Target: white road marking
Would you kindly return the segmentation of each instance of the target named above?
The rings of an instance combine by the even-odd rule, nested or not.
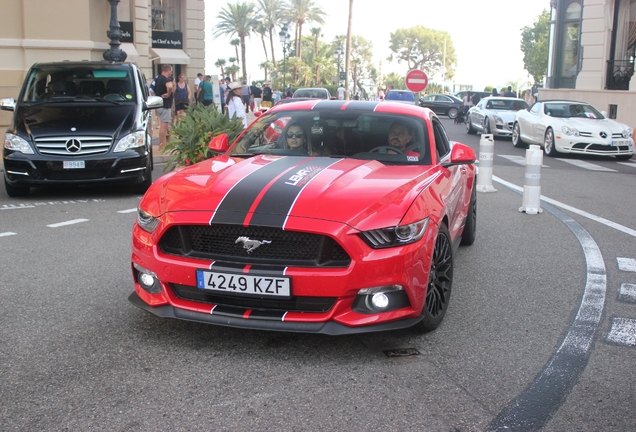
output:
[[[497,155],[499,156],[509,160],[514,163],[518,164],[522,166],[526,166],[526,159],[524,156],[514,155]],[[550,167],[546,165],[542,165],[542,167],[546,168]]]
[[[624,226],[601,217],[589,213],[584,211],[549,198],[542,195],[540,199],[553,205],[580,215],[612,228],[613,228],[631,236],[636,237],[636,230]],[[523,188],[495,176],[491,179],[513,190],[523,193]]]
[[[15,235],[18,233],[10,232],[2,232],[1,234],[0,232],[0,237],[2,237]]]
[[[63,222],[52,224],[47,225],[47,227],[55,228],[63,226],[71,225],[89,221],[89,219],[73,219],[75,220],[71,220]]]
[[[134,208],[130,209],[122,210],[118,211],[118,213],[122,213],[122,214],[126,213],[130,213],[138,211],[137,210],[137,208]]]
[[[636,346],[636,320],[625,318],[614,318],[612,322],[612,326],[607,338],[608,341],[621,345],[628,346]]]
[[[558,159],[561,161],[581,168],[594,171],[617,172],[616,170],[611,169],[607,168],[594,164],[580,160],[572,159]]]
[[[636,168],[636,163],[628,162],[616,162],[619,164],[627,166],[634,168]]]
[[[67,200],[61,201],[39,202],[30,203],[12,204],[4,204],[0,206],[0,210],[13,210],[20,209],[33,208],[42,206],[61,205],[77,204],[96,203],[107,202],[103,199],[91,199],[89,200]]]
[[[636,259],[629,258],[625,258],[617,257],[618,266],[619,270],[631,272],[636,272]]]
[[[636,303],[636,284],[622,283],[619,293],[619,300],[623,302],[630,303]]]

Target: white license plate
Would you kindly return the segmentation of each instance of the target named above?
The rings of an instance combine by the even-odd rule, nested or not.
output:
[[[81,169],[85,168],[85,161],[81,160],[83,161],[63,161],[63,168],[66,169]]]
[[[613,140],[611,145],[614,146],[625,146],[629,145],[629,141],[627,140]]]
[[[227,293],[266,296],[291,297],[290,278],[278,276],[265,276],[255,275],[226,273],[202,270],[196,270],[197,282],[197,288],[202,289]]]

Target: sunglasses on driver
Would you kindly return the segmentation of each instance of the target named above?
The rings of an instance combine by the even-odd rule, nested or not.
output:
[[[294,133],[295,132],[288,132],[286,133],[286,137],[290,139],[294,138],[294,137],[298,139],[303,137],[304,135],[304,133],[302,131]]]

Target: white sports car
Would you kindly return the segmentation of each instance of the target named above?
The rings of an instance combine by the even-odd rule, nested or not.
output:
[[[529,110],[518,111],[515,117],[512,136],[513,145],[520,148],[526,144],[537,144],[543,147],[545,154],[552,157],[556,156],[560,153],[570,153],[612,156],[619,160],[628,160],[634,155],[634,142],[632,138],[633,129],[626,125],[607,118],[592,106],[586,103],[570,101],[543,101],[535,103]]]
[[[473,134],[478,131],[484,134],[492,134],[496,136],[501,136],[508,137],[512,136],[512,128],[516,112],[520,110],[525,110],[529,107],[525,100],[516,98],[504,97],[487,97],[480,100],[477,105],[469,109],[466,118],[467,134]]]

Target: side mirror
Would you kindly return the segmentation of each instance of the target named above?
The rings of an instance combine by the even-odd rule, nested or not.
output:
[[[228,150],[229,146],[229,139],[227,134],[223,133],[212,138],[208,146],[208,148],[214,152],[220,153],[224,153]]]
[[[455,143],[452,148],[450,159],[450,162],[446,162],[442,163],[442,166],[447,167],[455,165],[459,165],[470,164],[474,163],[476,159],[476,154],[474,150],[470,147],[464,144],[459,143]]]
[[[147,100],[144,104],[144,109],[148,110],[152,109],[161,108],[163,107],[163,98],[159,96],[149,96]]]
[[[10,111],[14,111],[15,107],[15,100],[12,98],[3,98],[1,99],[0,100],[0,109],[3,110]]]

